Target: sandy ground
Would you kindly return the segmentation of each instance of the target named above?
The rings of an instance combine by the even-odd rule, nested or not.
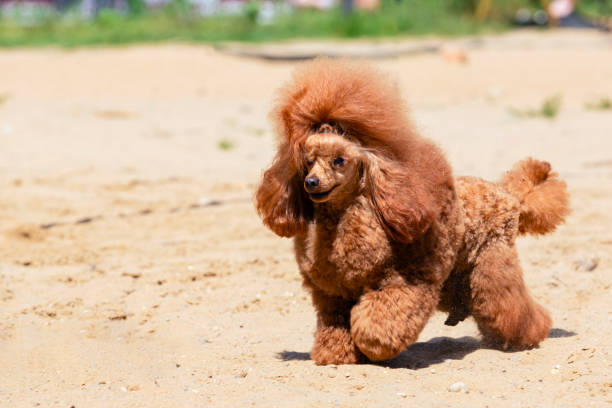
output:
[[[277,87],[288,79],[296,63],[265,62],[223,55],[205,46],[168,45],[70,51],[48,50],[0,50],[0,222],[0,407],[359,407],[363,406],[602,407],[612,404],[611,352],[612,322],[612,111],[585,110],[585,104],[612,95],[612,36],[585,32],[541,33],[523,32],[485,39],[479,47],[468,49],[468,64],[447,63],[438,53],[374,61],[398,80],[420,131],[443,146],[457,173],[495,178],[527,154],[550,161],[570,186],[573,212],[567,223],[551,236],[519,241],[526,279],[535,297],[551,311],[555,325],[548,339],[532,351],[508,353],[484,347],[472,320],[451,328],[443,325],[444,315],[435,315],[416,343],[392,361],[380,364],[318,367],[308,357],[315,321],[311,304],[301,287],[289,240],[277,238],[262,226],[252,207],[252,190],[274,151],[274,135],[267,117]],[[564,106],[556,120],[516,118],[509,110],[536,108],[547,96],[562,94]],[[450,384],[464,381],[469,393],[449,393]],[[220,142],[232,145],[228,150],[219,149]],[[592,271],[587,264],[593,259],[598,262]]]

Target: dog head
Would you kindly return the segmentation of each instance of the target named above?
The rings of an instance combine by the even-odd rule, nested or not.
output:
[[[256,197],[258,209],[266,225],[279,235],[289,237],[306,230],[306,225],[312,220],[316,207],[327,206],[336,209],[346,208],[358,195],[365,195],[381,224],[393,240],[410,243],[428,229],[434,214],[430,209],[430,197],[418,175],[413,170],[376,149],[367,148],[349,136],[323,128],[307,138],[299,155],[298,165],[294,167],[290,162],[283,162],[282,157],[288,156],[289,146],[282,147],[275,161],[265,174]]]
[[[411,242],[426,231],[439,210],[441,198],[446,192],[435,186],[447,185],[452,190],[452,176],[447,163],[437,148],[420,138],[413,129],[396,86],[375,70],[355,62],[318,59],[304,66],[295,73],[293,81],[281,90],[279,101],[272,114],[279,138],[278,151],[271,166],[266,170],[255,197],[257,211],[267,226],[278,235],[288,237],[305,232],[317,209],[322,206],[342,207],[350,203],[360,194],[367,196],[374,212],[391,239],[402,242]]]

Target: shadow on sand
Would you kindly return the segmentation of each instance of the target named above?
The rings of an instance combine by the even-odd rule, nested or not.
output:
[[[424,342],[418,342],[413,344],[396,357],[390,360],[373,364],[391,368],[398,368],[419,369],[426,368],[432,365],[440,364],[446,360],[461,360],[466,356],[480,349],[489,349],[498,350],[500,349],[471,336],[465,336],[460,338],[440,337],[436,337]],[[308,352],[283,351],[277,354],[278,358],[284,361],[306,361],[311,359]],[[573,332],[558,328],[552,328],[547,338],[558,338],[571,337],[577,334]],[[506,352],[510,353],[519,351],[513,350],[506,351],[500,350],[502,352]]]

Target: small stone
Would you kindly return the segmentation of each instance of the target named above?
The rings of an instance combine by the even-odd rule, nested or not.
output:
[[[599,261],[599,257],[595,254],[585,254],[576,259],[574,263],[574,269],[579,271],[588,272],[592,271],[598,267]]]
[[[452,392],[462,392],[466,393],[467,391],[467,387],[465,383],[461,382],[456,382],[449,387],[449,391]]]
[[[220,203],[220,201],[210,197],[209,197],[204,196],[200,197],[197,204],[199,205],[197,206],[212,206],[219,205]]]
[[[497,100],[503,97],[504,96],[504,92],[502,88],[496,87],[492,87],[487,89],[486,94],[487,99],[492,100]]]
[[[399,397],[406,398],[407,396],[407,394],[403,392],[399,392],[397,393],[396,393]]]

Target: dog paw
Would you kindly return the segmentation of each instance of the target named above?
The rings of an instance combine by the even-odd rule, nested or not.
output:
[[[383,333],[380,326],[372,326],[366,327],[360,326],[352,330],[352,334],[354,338],[355,343],[361,352],[369,359],[373,361],[381,361],[390,359],[396,356],[404,350],[406,346],[393,331],[387,333]]]
[[[547,311],[541,306],[532,302],[521,315],[509,317],[501,315],[495,320],[496,325],[479,323],[479,327],[484,336],[484,340],[486,344],[509,351],[527,350],[535,347],[546,338],[552,325],[552,321]]]
[[[548,312],[541,306],[537,304],[533,304],[530,316],[524,321],[524,326],[521,335],[509,344],[511,348],[520,349],[528,349],[536,346],[547,337],[548,334],[552,325],[552,321]]]
[[[337,328],[329,327],[320,329],[316,332],[315,341],[311,353],[311,359],[318,365],[326,365],[333,364],[337,365],[346,364],[354,364],[365,361],[364,357],[352,340],[350,333],[345,328]]]
[[[378,361],[391,359],[403,351],[407,346],[415,341],[427,317],[409,311],[414,310],[412,299],[409,292],[403,288],[387,288],[383,290],[370,292],[364,295],[351,311],[351,335],[355,343],[362,353],[366,355],[370,360]]]

